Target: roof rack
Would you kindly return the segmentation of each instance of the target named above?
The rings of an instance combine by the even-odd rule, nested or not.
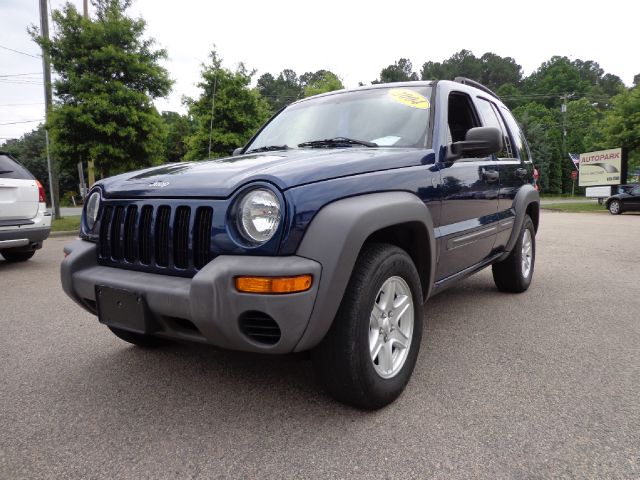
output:
[[[481,90],[489,94],[499,100],[501,100],[499,96],[487,87],[471,79],[464,77],[455,77],[454,81],[463,84],[471,86]]]

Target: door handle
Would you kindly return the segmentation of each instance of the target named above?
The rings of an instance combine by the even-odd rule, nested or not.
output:
[[[523,177],[527,175],[527,169],[523,168],[519,168],[515,170],[515,175],[519,177]]]
[[[499,172],[494,170],[483,170],[483,179],[488,183],[493,183],[499,180]]]

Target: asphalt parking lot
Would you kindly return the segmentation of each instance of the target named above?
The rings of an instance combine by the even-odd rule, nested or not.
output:
[[[432,299],[426,306],[426,328],[416,369],[406,392],[392,406],[374,413],[358,411],[333,402],[316,385],[309,360],[303,355],[268,357],[229,352],[202,346],[176,345],[153,351],[141,350],[123,343],[65,296],[59,286],[58,267],[67,238],[51,238],[31,261],[17,266],[0,261],[0,479],[31,478],[639,478],[640,473],[640,215],[576,214],[543,212],[539,234],[536,270],[530,291],[517,296],[497,292],[488,269]]]

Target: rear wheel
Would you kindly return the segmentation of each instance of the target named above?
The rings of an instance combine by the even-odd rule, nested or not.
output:
[[[614,215],[621,214],[621,205],[619,201],[617,200],[612,200],[609,204],[609,209],[610,213]]]
[[[5,250],[0,253],[4,257],[7,262],[21,262],[26,261],[33,257],[35,253],[35,250],[29,251],[17,251]]]
[[[338,312],[330,330],[319,346],[312,353],[313,363],[321,382],[330,395],[342,402],[363,409],[378,409],[392,402],[401,394],[409,380],[416,362],[421,341],[423,324],[422,296],[419,276],[411,259],[406,252],[392,245],[372,244],[364,247],[358,259]]]
[[[169,344],[169,340],[133,332],[109,326],[108,328],[120,339],[140,347],[149,348],[157,347]]]
[[[535,262],[535,228],[531,219],[528,215],[525,215],[523,225],[518,240],[509,256],[504,260],[498,263],[492,265],[492,270],[494,282],[498,289],[505,292],[518,293],[524,292],[528,289],[532,279]]]

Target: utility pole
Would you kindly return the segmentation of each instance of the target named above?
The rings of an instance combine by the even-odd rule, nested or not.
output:
[[[562,116],[562,127],[563,131],[562,144],[562,156],[565,161],[568,155],[567,144],[567,127],[566,123],[567,105],[567,99],[571,98],[574,94],[566,93],[560,97],[562,100],[561,110]],[[574,196],[575,188],[575,180],[572,174],[572,197]],[[575,166],[572,161],[572,165],[575,170]]]
[[[51,205],[55,220],[61,218],[60,215],[58,184],[50,153],[48,130],[45,129],[45,138],[49,179]],[[44,86],[45,106],[45,122],[48,118],[52,104],[52,95],[51,76],[49,55],[43,47],[42,49]],[[49,40],[47,0],[39,0],[40,16],[40,25],[41,35],[45,40]]]
[[[93,159],[90,159],[87,161],[88,165],[88,183],[89,189],[95,182],[95,168]],[[89,20],[88,7],[88,0],[83,0],[83,15],[85,20]],[[81,179],[81,183],[84,183],[84,179]]]
[[[212,137],[212,131],[214,118],[215,108],[215,101],[217,82],[217,68],[214,73],[214,82],[212,100],[212,106],[210,124],[209,141],[208,154],[208,158],[211,159]]]

